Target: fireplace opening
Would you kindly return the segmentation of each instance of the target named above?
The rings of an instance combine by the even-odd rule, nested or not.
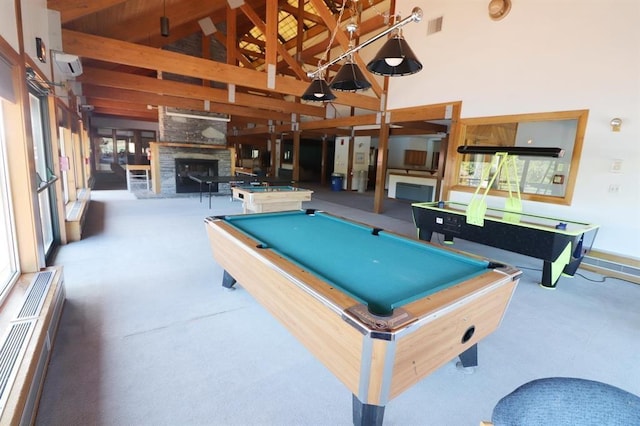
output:
[[[191,175],[201,177],[207,177],[218,176],[218,160],[190,159],[175,159],[176,183],[176,193],[192,193],[200,191],[200,184],[189,177]],[[211,185],[211,192],[218,192],[218,183]],[[203,188],[203,190],[208,190],[208,188]]]

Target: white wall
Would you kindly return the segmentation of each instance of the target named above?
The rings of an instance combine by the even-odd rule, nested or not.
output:
[[[640,1],[633,0],[518,0],[507,17],[500,21],[492,21],[487,14],[488,0],[432,0],[425,2],[397,0],[397,10],[409,11],[419,3],[425,13],[422,22],[407,24],[403,30],[405,37],[424,65],[423,71],[415,75],[390,79],[389,109],[462,100],[461,118],[581,109],[589,109],[589,115],[576,188],[571,207],[530,202],[525,204],[525,211],[600,224],[601,228],[594,245],[595,249],[637,258],[640,257],[640,222],[637,218],[640,205],[640,24]],[[428,20],[443,16],[443,31],[426,36]],[[612,133],[608,122],[614,117],[624,121],[620,133]],[[610,172],[614,159],[623,159],[621,173]],[[470,194],[453,192],[451,199],[467,200]],[[621,186],[618,193],[608,192],[612,183]]]
[[[19,42],[17,30],[17,23],[15,7],[15,0],[0,0],[0,18],[0,35],[17,53],[19,50]]]
[[[49,25],[49,14],[46,0],[21,0],[22,21],[23,25],[23,41],[25,53],[29,56],[36,65],[47,80],[52,81],[51,66],[52,60],[50,52],[51,47],[60,43],[56,40],[52,41],[50,36]],[[47,56],[46,63],[42,63],[37,59],[36,48],[36,36],[42,39],[47,49]],[[60,29],[58,28],[53,32],[60,33]]]
[[[350,137],[337,137],[335,143],[335,149],[333,173],[339,173],[343,175],[343,189],[347,189],[358,190],[358,184],[357,179],[359,171],[364,171],[368,172],[369,162],[369,157],[371,142],[371,137],[367,136],[358,136],[354,138],[353,158],[351,166],[352,176],[352,183],[351,188],[347,188],[347,178],[349,171],[349,165],[348,160]]]
[[[409,166],[405,165],[404,160],[405,150],[416,150],[428,152],[425,164],[420,168],[430,168],[431,163],[434,152],[438,152],[440,148],[440,137],[418,136],[394,136],[389,138],[389,148],[387,168],[394,168],[403,169],[418,168],[418,166]],[[377,148],[379,142],[378,138],[372,138],[371,145]]]

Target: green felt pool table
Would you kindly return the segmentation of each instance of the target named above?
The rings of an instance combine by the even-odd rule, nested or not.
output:
[[[205,222],[214,257],[224,269],[222,285],[231,288],[236,281],[275,317],[353,393],[353,422],[358,425],[381,424],[387,402],[444,364],[459,356],[463,366],[477,366],[477,342],[498,328],[521,273],[515,268],[394,234],[318,211],[309,210],[206,218]]]

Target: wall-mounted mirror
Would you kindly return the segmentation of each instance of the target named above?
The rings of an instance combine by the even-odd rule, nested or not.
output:
[[[561,148],[565,154],[558,158],[531,156],[519,156],[516,161],[517,180],[522,199],[570,205],[579,163],[588,114],[588,110],[569,111],[462,119],[460,123],[458,143],[451,147],[449,152],[450,158],[456,158],[456,163],[449,176],[450,189],[459,191],[474,192],[479,186],[484,192],[490,184],[489,194],[500,196],[506,195],[509,189],[508,185],[515,179],[507,177],[508,169],[498,169],[499,156],[490,154],[456,154],[458,146],[495,146],[497,151],[502,147]]]

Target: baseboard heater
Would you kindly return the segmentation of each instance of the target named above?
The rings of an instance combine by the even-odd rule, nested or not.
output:
[[[52,269],[33,274],[20,309],[3,333],[0,343],[0,424],[11,424],[30,425],[34,423],[41,388],[43,384],[49,357],[64,303],[65,295],[62,278],[59,279],[52,305],[45,306],[45,302],[51,290],[56,274],[62,272],[58,269]],[[44,340],[40,352],[36,350],[40,340]],[[18,396],[27,394],[25,399]],[[24,378],[22,383],[17,377]],[[24,401],[22,407],[20,402],[21,398]]]
[[[424,185],[402,182],[398,182],[396,185],[396,199],[402,199],[412,201],[433,201],[433,193],[434,187],[429,185]]]
[[[621,258],[616,260],[604,258],[598,253],[590,252],[585,255],[580,266],[585,269],[600,273],[604,275],[608,275],[624,279],[635,283],[640,284],[640,267],[628,263],[634,263],[630,260]]]

